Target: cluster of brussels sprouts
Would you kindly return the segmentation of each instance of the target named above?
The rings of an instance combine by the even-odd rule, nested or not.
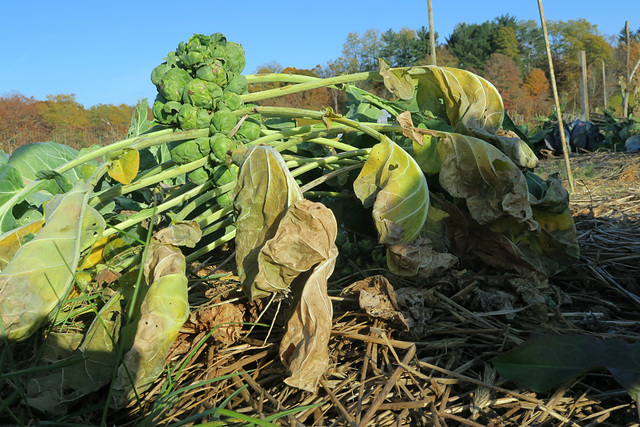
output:
[[[339,250],[339,254],[336,261],[336,265],[334,271],[334,278],[337,279],[345,277],[355,273],[354,265],[361,269],[375,267],[386,268],[386,251],[384,247],[372,239],[366,238],[359,238],[341,230],[336,237],[335,243]]]
[[[170,52],[164,62],[152,70],[151,79],[158,91],[152,110],[154,118],[159,123],[177,127],[183,130],[208,129],[210,136],[173,144],[170,148],[173,161],[178,164],[185,164],[209,155],[210,161],[206,165],[189,173],[189,180],[199,185],[211,178],[217,186],[233,181],[236,170],[226,159],[227,151],[256,138],[260,135],[259,117],[240,118],[233,112],[244,106],[240,95],[247,93],[247,78],[241,74],[245,65],[244,51],[238,43],[229,42],[220,32],[208,36],[197,34],[191,37],[187,43],[180,43],[175,52]],[[221,197],[218,203],[229,202],[228,197]]]

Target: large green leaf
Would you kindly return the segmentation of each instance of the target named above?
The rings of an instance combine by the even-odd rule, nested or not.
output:
[[[480,224],[487,224],[504,217],[512,217],[521,223],[525,223],[532,230],[537,228],[535,221],[533,221],[526,180],[519,168],[502,152],[492,145],[480,139],[455,133],[435,131],[413,127],[410,113],[404,112],[398,117],[404,133],[414,141],[414,154],[425,172],[439,173],[439,183],[451,196],[464,199],[473,218]]]
[[[384,136],[381,142],[373,147],[366,162],[354,184],[354,190],[356,195],[367,208],[373,206],[373,216],[380,238],[381,243],[411,242],[417,237],[426,220],[429,206],[429,192],[426,180],[418,164],[409,154],[396,144]]]
[[[416,86],[415,98],[419,109],[423,113],[428,111],[438,117],[446,117],[456,132],[485,140],[500,149],[519,166],[533,169],[537,164],[537,158],[529,146],[522,139],[496,135],[503,123],[505,115],[503,101],[497,89],[487,80],[469,71],[445,67],[430,66],[390,69],[381,61],[380,72],[388,89],[401,97],[409,95]]]
[[[621,340],[605,340],[592,336],[563,335],[541,336],[530,340],[510,351],[496,356],[492,362],[500,374],[519,385],[537,392],[545,392],[564,381],[578,376],[592,370],[606,368],[621,385],[637,400],[640,389],[640,347],[639,343],[629,344]]]
[[[20,171],[22,178],[28,181],[33,181],[40,178],[39,172],[44,171],[50,171],[69,162],[78,156],[78,151],[68,146],[51,141],[28,144],[17,148],[12,154],[8,163]],[[78,180],[82,178],[81,168],[77,167],[66,172],[61,175],[73,185]],[[57,194],[63,191],[55,180],[48,180],[45,189],[52,194]]]
[[[66,414],[68,407],[66,403],[75,401],[101,388],[111,380],[118,361],[118,350],[117,343],[122,319],[121,312],[122,293],[118,292],[105,304],[91,324],[84,336],[78,332],[65,334],[55,333],[48,335],[44,343],[43,356],[40,360],[41,364],[65,362],[71,364],[58,369],[37,373],[28,380],[26,386],[26,400],[29,405],[47,413]],[[83,341],[78,345],[79,340]]]
[[[254,280],[258,272],[258,257],[264,244],[276,234],[278,225],[292,204],[303,199],[302,192],[292,176],[280,154],[270,146],[254,146],[236,150],[233,154],[233,162],[240,166],[236,188],[234,192],[234,206],[237,213],[236,226],[237,230],[236,243],[236,257],[239,277],[245,292],[252,299],[259,298],[269,295],[267,291],[256,288]]]
[[[38,210],[29,208],[30,202],[35,202],[37,207],[48,197],[40,198],[38,197],[40,193],[36,193],[21,204],[23,206],[7,206],[0,215],[0,234],[8,232],[18,227],[38,219],[41,215]],[[14,167],[8,164],[0,165],[0,206],[2,206],[23,189],[23,181],[20,172]]]
[[[67,294],[73,284],[81,250],[93,244],[101,234],[105,226],[104,219],[92,208],[86,205],[92,186],[83,180],[79,180],[70,192],[55,197],[48,203],[44,226],[33,239],[19,248],[9,263],[0,274],[0,336],[4,336],[12,340],[22,340],[31,335],[37,328],[48,320]]]

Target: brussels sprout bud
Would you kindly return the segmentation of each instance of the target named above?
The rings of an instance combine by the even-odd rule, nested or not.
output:
[[[211,150],[208,137],[202,137],[191,140],[174,142],[168,144],[172,160],[177,164],[185,164],[200,159],[205,156],[208,155]]]
[[[216,100],[222,96],[222,89],[214,83],[204,81],[196,78],[190,81],[185,86],[183,96],[183,102],[210,110],[214,108]]]
[[[159,92],[169,101],[181,101],[185,85],[192,79],[186,70],[179,68],[171,68],[162,76],[159,87]]]
[[[224,92],[218,104],[220,109],[224,109],[235,110],[239,109],[243,105],[243,101],[237,93],[231,92]]]
[[[162,95],[158,94],[152,108],[153,116],[155,120],[162,124],[169,125],[176,123],[176,117],[182,107],[181,103],[174,101],[167,101]]]
[[[234,128],[237,122],[238,118],[232,112],[228,111],[216,111],[214,114],[213,119],[211,123],[215,132],[210,133],[215,133],[219,132],[227,134]]]
[[[241,125],[237,133],[250,141],[257,139],[260,135],[260,131],[261,129],[260,124],[250,119],[246,119]]]
[[[246,77],[239,73],[237,74],[233,74],[233,77],[229,81],[226,87],[225,86],[225,91],[233,92],[239,94],[243,94],[247,92],[248,86]]]
[[[224,67],[223,63],[218,59],[214,59],[212,62],[201,66],[196,70],[196,77],[202,80],[214,83],[222,87],[226,85],[228,80],[227,77],[227,72]]]
[[[238,171],[238,166],[234,165],[223,164],[215,167],[211,176],[212,179],[217,186],[221,186],[232,182],[236,179]]]
[[[210,144],[212,160],[225,163],[226,159],[226,153],[231,149],[233,145],[233,141],[228,137],[222,133],[217,133],[210,138]]]
[[[199,168],[194,170],[188,173],[187,176],[190,181],[195,184],[198,185],[205,183],[209,178],[209,172],[205,167],[201,167]]]
[[[230,192],[221,195],[216,198],[216,200],[217,204],[221,207],[229,206],[233,203],[233,199],[230,193]]]
[[[225,65],[228,70],[234,73],[241,73],[246,65],[245,58],[245,53],[241,45],[237,43],[231,42],[227,44],[226,49],[226,53],[227,61]]]
[[[171,67],[170,67],[166,62],[161,64],[154,68],[151,74],[151,80],[153,84],[157,87],[160,85],[162,77]]]
[[[185,130],[194,129],[205,129],[210,126],[211,118],[208,112],[204,109],[193,106],[189,104],[183,104],[181,109],[177,117],[177,120],[180,127]]]

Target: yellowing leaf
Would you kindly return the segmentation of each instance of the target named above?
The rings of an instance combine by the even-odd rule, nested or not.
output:
[[[417,162],[400,147],[386,137],[373,147],[366,162],[354,184],[354,190],[357,197],[361,200],[365,207],[373,206],[373,216],[380,238],[380,243],[397,243],[397,236],[391,236],[389,230],[394,225],[402,229],[401,241],[410,242],[417,237],[426,220],[429,204],[429,193],[426,180]]]
[[[44,218],[40,219],[5,233],[0,236],[0,272],[4,269],[17,251],[24,243],[25,238],[36,233],[41,229],[45,222]]]
[[[439,176],[440,185],[453,197],[464,198],[472,217],[480,224],[487,224],[497,219],[509,216],[515,218],[518,222],[526,224],[532,230],[537,228],[537,224],[533,219],[529,200],[527,184],[523,174],[511,160],[503,153],[492,145],[480,139],[453,133],[437,132],[441,137],[440,143],[445,144],[447,151]]]
[[[103,262],[103,256],[104,250],[106,246],[109,241],[111,236],[107,236],[97,241],[90,253],[85,257],[82,265],[79,270],[84,270],[92,268],[99,264]]]
[[[109,176],[120,183],[126,185],[130,183],[137,175],[139,168],[139,152],[134,149],[125,149],[113,162],[108,171]]]
[[[297,201],[303,199],[302,193],[278,152],[270,146],[254,146],[233,151],[233,161],[240,166],[237,183],[234,193],[234,206],[237,214],[236,221],[237,236],[235,240],[238,275],[245,293],[252,299],[264,297],[269,293],[254,288],[254,280],[258,270],[258,256],[263,245],[275,235],[279,223],[286,213],[288,207]]]
[[[170,225],[170,227],[194,227],[193,232],[161,230],[153,237],[148,249],[144,269],[147,283],[151,283],[140,306],[140,316],[131,348],[126,353],[122,364],[118,369],[116,378],[113,384],[113,401],[109,403],[118,409],[125,406],[150,387],[163,371],[166,357],[182,326],[189,316],[189,307],[187,291],[186,261],[180,249],[174,245],[173,236],[180,236],[174,241],[179,244],[191,243],[190,239],[183,239],[184,235],[200,236],[200,231],[195,221]]]
[[[411,77],[408,73],[406,68],[399,68],[391,69],[386,62],[381,59],[378,59],[379,65],[379,73],[383,78],[385,86],[393,93],[402,99],[409,100],[413,97],[415,85]]]
[[[33,239],[18,249],[9,263],[0,274],[0,336],[4,336],[11,340],[21,340],[30,336],[36,329],[47,321],[69,291],[72,285],[79,260],[80,251],[91,244],[98,238],[105,226],[105,222],[97,211],[86,204],[92,186],[80,179],[68,193],[54,197],[48,204],[44,226]]]
[[[452,126],[456,128],[461,124],[468,128],[482,129],[490,133],[494,134],[501,128],[504,117],[504,107],[501,96],[495,87],[485,79],[468,71],[453,68],[432,66],[413,67],[407,71],[417,82],[418,98],[419,105],[432,103],[433,98],[442,98],[446,107],[447,114]],[[434,85],[440,90],[434,91]]]

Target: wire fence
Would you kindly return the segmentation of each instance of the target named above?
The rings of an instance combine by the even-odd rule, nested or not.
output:
[[[109,127],[105,128],[91,127],[82,128],[68,127],[59,127],[51,129],[43,128],[27,129],[16,132],[0,131],[0,147],[6,154],[10,154],[18,147],[32,143],[39,142],[52,141],[70,146],[77,150],[94,145],[107,145],[126,138],[127,129],[123,128]]]

